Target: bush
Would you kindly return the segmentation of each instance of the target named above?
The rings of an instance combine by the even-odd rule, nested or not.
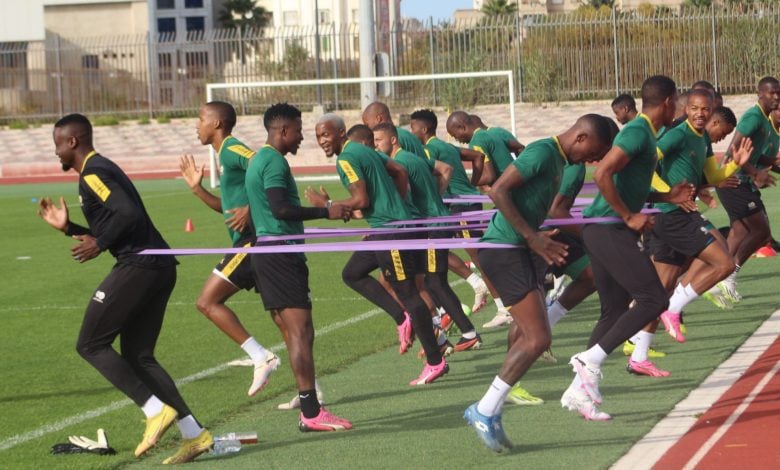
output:
[[[142,116],[142,117],[138,119],[137,124],[142,125],[146,125],[150,124],[150,120],[148,116]]]
[[[21,130],[29,128],[29,124],[25,121],[19,120],[13,120],[8,123],[8,128],[11,129],[17,130]]]
[[[92,123],[94,127],[105,126],[114,126],[119,124],[119,120],[113,116],[99,116],[92,119]]]
[[[157,123],[160,124],[166,124],[170,123],[171,119],[168,115],[162,114],[156,118]]]

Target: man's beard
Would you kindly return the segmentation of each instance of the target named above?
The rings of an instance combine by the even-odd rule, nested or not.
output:
[[[65,172],[69,171],[72,167],[72,165],[64,163],[61,164],[61,165],[63,172]]]

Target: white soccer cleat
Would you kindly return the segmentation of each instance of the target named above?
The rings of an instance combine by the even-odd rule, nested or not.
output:
[[[607,413],[600,411],[597,406],[590,397],[584,390],[576,391],[571,384],[564,393],[560,401],[562,407],[572,411],[576,411],[582,415],[586,421],[603,421],[610,420],[611,416]]]
[[[479,284],[474,289],[474,304],[470,311],[473,313],[477,313],[487,305],[487,299],[489,292],[484,280],[480,279]]]
[[[248,396],[253,396],[258,392],[263,389],[267,382],[270,375],[278,368],[281,363],[280,359],[272,351],[267,351],[266,360],[254,367],[253,381],[248,391]]]
[[[486,329],[497,328],[501,326],[506,325],[512,322],[512,318],[508,311],[504,309],[500,309],[497,313],[489,322],[483,324],[483,328]]]

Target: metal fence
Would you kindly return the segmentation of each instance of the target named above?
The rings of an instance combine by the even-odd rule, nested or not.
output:
[[[536,102],[610,97],[621,92],[637,93],[644,78],[658,72],[671,76],[683,87],[703,78],[711,81],[725,93],[752,93],[759,77],[779,71],[780,57],[773,49],[774,35],[780,25],[780,5],[774,3],[676,10],[649,7],[627,12],[587,9],[568,14],[486,18],[472,23],[437,24],[409,21],[376,31],[380,61],[391,75],[404,75],[513,69],[516,75],[517,100]],[[329,24],[315,28],[295,27],[257,31],[217,30],[180,36],[64,38],[50,34],[44,42],[0,43],[0,120],[50,118],[70,112],[138,116],[193,114],[205,97],[205,83],[357,77],[359,73],[358,26]],[[462,79],[412,83],[397,83],[386,89],[388,103],[404,107],[441,105],[455,107],[508,101],[506,85],[497,80]],[[228,97],[245,112],[260,112],[268,103],[283,99],[305,107],[320,104],[330,109],[359,107],[359,84],[265,90],[243,90]]]

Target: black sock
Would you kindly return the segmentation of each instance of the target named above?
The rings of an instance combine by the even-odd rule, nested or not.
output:
[[[301,407],[301,411],[304,417],[308,419],[318,416],[320,412],[320,406],[315,389],[310,389],[312,390],[299,391],[299,398]]]

